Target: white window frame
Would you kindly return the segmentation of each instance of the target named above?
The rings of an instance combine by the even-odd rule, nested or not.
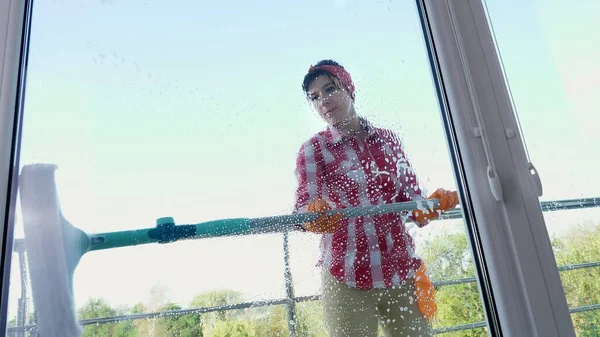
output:
[[[449,148],[461,161],[457,169],[464,179],[459,185],[470,193],[460,195],[463,207],[472,211],[475,225],[471,237],[472,243],[481,247],[474,250],[485,257],[485,269],[479,269],[480,276],[489,279],[497,314],[490,319],[497,319],[503,336],[529,336],[560,337],[575,336],[571,319],[537,195],[536,183],[529,172],[527,160],[493,39],[481,0],[416,0],[427,20],[424,24],[428,44],[432,51],[434,76],[442,79],[443,89],[440,93],[444,116],[448,121],[447,134],[451,140]],[[0,211],[3,221],[0,228],[2,268],[0,303],[0,313],[6,313],[12,245],[12,205],[16,194],[12,182],[18,169],[18,152],[21,117],[18,113],[22,104],[17,94],[23,85],[25,70],[20,66],[25,63],[28,32],[31,0],[2,0],[0,6],[0,203],[6,205]],[[491,192],[487,175],[487,163],[482,144],[482,138],[475,135],[476,121],[473,96],[481,113],[482,136],[487,142],[489,155],[497,173],[503,193],[501,201],[497,201]],[[0,314],[0,331],[6,332],[6,314]],[[474,89],[469,91],[468,77]]]
[[[469,201],[476,219],[476,226],[487,268],[503,336],[575,336],[574,329],[538,197],[536,179],[531,174],[501,65],[482,0],[421,0],[428,18],[431,37],[430,47],[434,49],[443,85],[451,128],[449,136],[456,139],[456,153],[461,157],[465,179],[469,189]],[[481,138],[486,140],[489,157],[496,172],[502,195],[500,202],[494,197],[487,171],[488,163]],[[476,107],[479,112],[481,125],[477,124]]]
[[[2,336],[6,335],[7,314],[9,280],[11,267],[12,245],[12,228],[14,212],[14,203],[16,196],[15,172],[18,172],[18,152],[13,150],[19,146],[20,122],[18,118],[17,110],[21,103],[18,99],[18,90],[24,79],[24,70],[21,66],[23,57],[28,56],[22,51],[26,45],[23,40],[23,29],[26,25],[26,0],[1,0],[0,5],[0,206],[0,216],[2,220],[0,227],[0,330]]]

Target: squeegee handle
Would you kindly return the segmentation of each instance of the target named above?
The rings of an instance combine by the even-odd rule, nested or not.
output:
[[[430,200],[404,202],[387,204],[364,206],[353,208],[348,208],[332,210],[327,212],[327,215],[342,214],[347,218],[385,214],[392,213],[399,213],[419,209],[426,209],[431,210],[439,205],[439,199],[428,199]],[[274,225],[292,225],[301,224],[315,220],[322,214],[315,212],[302,213],[253,219],[250,220],[256,228],[268,227]]]
[[[217,220],[194,224],[175,225],[173,218],[169,217],[157,219],[157,227],[142,229],[94,234],[90,235],[90,251],[138,245],[152,243],[168,243],[186,239],[195,239],[228,236],[271,233],[280,232],[293,226],[316,220],[322,214],[313,212],[258,218],[238,218]],[[430,211],[439,206],[439,200],[434,199],[415,201],[340,209],[326,212],[330,215],[341,213],[346,217],[353,217],[405,212],[418,209],[426,209]]]

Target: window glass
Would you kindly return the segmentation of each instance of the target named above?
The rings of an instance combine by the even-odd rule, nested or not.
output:
[[[50,163],[57,165],[56,180],[63,216],[89,235],[154,227],[158,218],[172,216],[176,224],[193,224],[222,219],[255,218],[306,212],[310,203],[320,197],[336,209],[410,201],[430,197],[443,198],[448,212],[421,228],[405,214],[337,219],[332,233],[313,233],[290,225],[270,234],[235,235],[87,251],[76,268],[73,281],[76,308],[89,336],[116,336],[123,330],[130,336],[194,336],[200,328],[204,336],[325,336],[336,331],[346,337],[350,329],[362,335],[401,331],[411,335],[486,335],[485,318],[460,208],[453,209],[457,201],[455,180],[417,11],[413,2],[367,1],[235,2],[75,1],[35,2],[28,73],[21,164]],[[41,319],[30,296],[34,283],[27,282],[27,296],[21,295],[19,264],[14,264],[11,289],[11,326],[36,324]],[[426,321],[421,296],[414,291],[428,279],[436,285],[437,317]],[[307,93],[301,86],[312,65],[329,74],[307,79]],[[317,64],[321,60],[333,60],[344,66],[329,68]],[[24,238],[24,220],[18,219],[17,238]],[[328,228],[304,223],[304,229]],[[424,264],[428,278],[419,276]]]

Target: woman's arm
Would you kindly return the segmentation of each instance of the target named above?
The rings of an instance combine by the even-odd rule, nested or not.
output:
[[[403,150],[402,145],[398,140],[397,149],[397,170],[399,179],[402,184],[400,201],[413,201],[431,199],[439,199],[440,205],[432,210],[427,210],[427,214],[421,210],[414,210],[409,218],[420,227],[424,227],[432,220],[439,218],[440,213],[455,208],[458,204],[458,196],[456,191],[448,191],[441,188],[437,189],[434,193],[427,197],[420,188],[418,179]]]
[[[294,209],[294,213],[302,211],[323,213],[314,221],[304,224],[294,226],[301,231],[309,231],[315,233],[331,233],[335,232],[344,216],[341,214],[327,215],[326,212],[331,210],[332,208],[324,192],[325,181],[324,178],[324,159],[318,139],[313,138],[302,146],[298,154],[296,166],[296,175],[298,183],[296,191],[296,199]]]
[[[304,212],[310,201],[321,198],[322,193],[323,175],[321,162],[317,159],[322,156],[319,149],[316,149],[315,145],[312,139],[302,145],[297,155],[295,173],[297,184],[295,196],[295,201],[293,213]],[[302,225],[295,225],[300,230],[307,231]]]
[[[398,197],[396,198],[396,202],[402,202],[423,200],[427,199],[420,186],[418,177],[404,151],[403,143],[402,143],[397,135],[391,131],[387,130],[384,134],[392,149],[393,155],[393,161],[395,162],[399,188]],[[414,211],[408,216],[417,226],[422,227],[428,224],[429,220],[417,219]]]
[[[403,150],[400,147],[397,167],[399,174],[399,179],[402,184],[401,191],[401,202],[406,201],[415,201],[428,199],[420,187],[418,178]],[[408,217],[419,227],[423,227],[428,224],[429,224],[430,220],[416,215],[420,212],[413,211]],[[434,212],[432,209],[430,212]]]

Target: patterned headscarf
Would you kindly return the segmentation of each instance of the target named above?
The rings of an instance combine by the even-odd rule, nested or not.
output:
[[[351,97],[354,102],[355,98],[355,87],[350,74],[343,68],[339,66],[333,65],[322,65],[315,67],[311,65],[309,69],[309,73],[316,70],[323,70],[329,73],[338,79],[341,83],[344,88],[348,93]]]

